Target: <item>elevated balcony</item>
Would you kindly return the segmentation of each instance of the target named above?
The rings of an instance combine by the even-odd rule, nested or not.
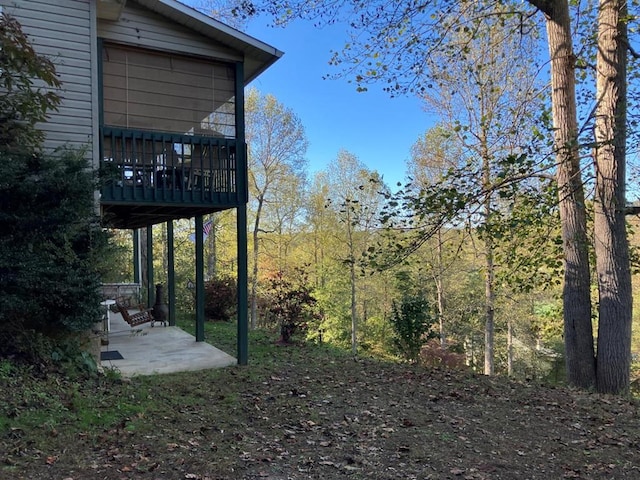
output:
[[[245,145],[234,139],[205,136],[176,134],[106,127],[101,127],[101,161],[100,170],[102,185],[100,202],[104,219],[109,226],[116,228],[139,228],[165,221],[202,215],[239,206],[247,201],[247,185]]]
[[[214,58],[157,50],[101,41],[99,45],[102,52],[100,64],[100,169],[102,184],[100,201],[104,222],[114,228],[133,229],[181,218],[189,218],[243,205],[247,200],[246,160],[244,138],[243,90],[244,86],[243,62],[237,61],[222,61]],[[222,54],[214,45],[211,50],[212,55]]]

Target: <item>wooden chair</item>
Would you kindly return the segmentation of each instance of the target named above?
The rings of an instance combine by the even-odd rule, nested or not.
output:
[[[123,318],[132,328],[139,325],[150,322],[152,327],[154,326],[155,320],[152,313],[152,309],[141,308],[139,312],[134,313],[130,313],[128,307],[123,303],[119,301],[116,301],[116,306],[118,310],[121,314]],[[163,326],[166,326],[166,322],[162,320]]]

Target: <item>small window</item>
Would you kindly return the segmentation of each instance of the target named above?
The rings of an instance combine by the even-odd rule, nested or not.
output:
[[[189,57],[106,44],[103,49],[103,108],[105,125],[130,129],[231,138],[235,138],[235,71],[232,65]]]

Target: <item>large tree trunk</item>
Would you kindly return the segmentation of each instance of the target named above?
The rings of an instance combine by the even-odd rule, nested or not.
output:
[[[253,264],[251,284],[251,293],[250,316],[250,323],[251,329],[255,329],[257,326],[257,290],[258,274],[259,270],[258,266],[259,250],[258,244],[259,240],[257,231],[254,229],[253,236]]]
[[[631,280],[628,243],[626,234],[625,215],[626,69],[626,4],[624,0],[600,0],[598,30],[597,77],[597,94],[598,102],[596,110],[595,137],[596,142],[595,159],[596,175],[594,224],[596,263],[599,293],[599,315],[597,361],[597,390],[602,393],[622,393],[628,391],[630,374],[632,309]]]
[[[577,125],[575,83],[575,57],[573,51],[568,4],[566,0],[544,2],[551,64],[552,109],[555,132],[555,146],[557,154],[557,179],[564,254],[564,275],[563,298],[565,347],[568,382],[572,385],[583,388],[593,388],[596,379],[591,312],[589,257],[586,230],[586,214],[577,143]]]
[[[251,291],[250,318],[250,325],[252,329],[256,328],[258,323],[257,300],[257,289],[259,269],[259,237],[261,214],[264,201],[264,195],[258,195],[258,204],[253,231],[253,263]]]
[[[440,346],[443,349],[447,348],[447,340],[445,326],[445,304],[444,277],[443,254],[443,249],[442,232],[440,228],[437,231],[437,256],[438,260],[437,271],[435,282],[437,295],[437,302],[439,325]]]
[[[484,375],[494,375],[494,356],[495,318],[495,310],[494,305],[495,301],[494,282],[495,273],[494,270],[492,242],[488,237],[486,241],[485,262],[486,271],[485,276],[485,338]]]
[[[143,291],[146,293],[146,288],[149,283],[148,260],[147,228],[148,227],[146,227],[139,229],[139,237],[140,257],[141,277],[140,279],[141,283],[141,287],[140,294],[141,298],[138,299],[141,303],[145,297]]]
[[[485,246],[485,322],[485,338],[484,375],[494,375],[494,364],[495,313],[495,293],[494,289],[495,277],[494,254],[494,244],[491,229],[491,204],[492,200],[491,195],[487,193],[484,205],[486,232],[486,236],[484,240]],[[483,137],[483,184],[485,191],[490,193],[491,179],[490,162],[488,150],[486,146],[486,141]]]
[[[495,304],[495,293],[494,289],[495,277],[494,254],[494,242],[492,229],[491,225],[492,221],[492,203],[491,186],[492,182],[491,167],[491,157],[489,151],[486,128],[485,125],[480,136],[480,151],[482,159],[482,179],[483,189],[486,193],[483,206],[485,231],[484,234],[485,302],[484,306],[485,314],[484,375],[490,375],[494,374]]]
[[[355,357],[358,351],[357,338],[357,330],[358,326],[357,321],[357,309],[356,286],[356,281],[355,262],[352,256],[350,264],[351,297],[351,319],[352,323],[351,330],[351,343],[352,353]]]
[[[346,208],[347,214],[347,228],[349,252],[350,276],[351,298],[351,343],[352,353],[355,357],[358,351],[357,338],[357,331],[358,327],[357,316],[356,277],[355,254],[355,250],[353,234],[353,229],[351,215],[351,211],[352,205],[347,204]]]
[[[514,360],[513,335],[513,323],[510,317],[507,322],[507,373],[510,378],[513,374]]]

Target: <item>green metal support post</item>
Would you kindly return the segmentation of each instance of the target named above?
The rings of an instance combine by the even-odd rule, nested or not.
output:
[[[248,327],[249,323],[248,314],[248,277],[247,244],[247,209],[246,204],[237,207],[237,237],[238,259],[238,291],[237,338],[237,359],[239,365],[248,365]]]
[[[237,344],[237,360],[239,365],[248,365],[248,328],[249,324],[248,313],[248,261],[247,244],[248,240],[247,223],[248,181],[246,140],[245,135],[244,88],[244,64],[236,61],[235,84],[235,106],[236,128],[236,139],[238,143],[237,154],[238,173],[237,182],[238,188],[242,188],[242,204],[237,207],[237,235],[238,275]]]
[[[133,282],[139,285],[143,284],[142,283],[142,276],[140,258],[140,234],[139,229],[134,229],[133,232]],[[137,301],[141,301],[141,299],[136,299]]]
[[[203,216],[199,215],[195,217],[195,253],[196,301],[196,341],[201,342],[205,340],[204,329],[204,250],[203,227]]]
[[[147,254],[147,307],[151,307],[154,303],[154,295],[155,291],[154,286],[154,278],[153,255],[153,225],[148,225],[146,228]]]
[[[175,326],[176,322],[176,314],[175,299],[176,295],[175,282],[175,260],[174,237],[174,225],[172,220],[167,222],[167,247],[168,273],[167,298],[169,309],[169,317],[168,321],[170,326]]]

